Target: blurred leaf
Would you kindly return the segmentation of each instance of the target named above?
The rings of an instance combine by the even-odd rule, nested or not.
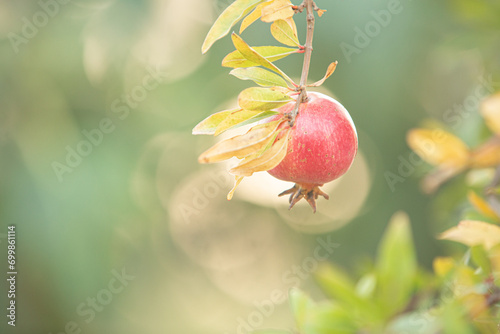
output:
[[[483,168],[494,167],[500,165],[500,137],[494,137],[489,140],[474,150],[471,154],[471,168]]]
[[[474,192],[475,191],[470,190],[467,196],[470,203],[482,214],[489,218],[497,221],[500,219],[496,214],[495,212],[485,200]]]
[[[459,138],[441,129],[413,129],[408,133],[407,138],[408,145],[424,160],[433,165],[442,165],[456,167],[464,167],[467,165],[469,157],[469,149]]]
[[[411,297],[412,290],[414,289],[417,270],[417,265],[409,219],[406,213],[398,212],[392,218],[381,242],[377,256],[378,258],[376,266],[377,278],[377,298],[381,305],[386,315],[389,316],[405,308]]]
[[[199,160],[200,163],[211,163],[218,162],[229,159],[235,156],[241,158],[253,153],[266,145],[267,141],[272,137],[281,121],[276,121],[259,125],[252,128],[245,134],[221,141],[200,155]]]
[[[233,43],[237,50],[248,60],[262,66],[267,68],[279,74],[289,82],[293,84],[293,80],[291,79],[283,72],[272,63],[245,42],[241,39],[242,38],[234,33],[233,32],[232,37]]]
[[[242,22],[240,28],[239,32],[240,34],[253,23],[261,17],[262,13],[262,9],[263,7],[268,5],[268,3],[261,3],[248,15],[245,18]]]
[[[274,0],[271,4],[263,8],[261,20],[265,22],[272,22],[278,20],[282,20],[290,18],[294,16],[294,11],[292,8],[293,5],[290,0]]]
[[[271,26],[271,32],[274,38],[279,42],[286,45],[290,46],[294,46],[298,47],[300,44],[295,30],[294,29],[295,25],[293,19],[287,20],[278,20],[274,22]]]
[[[360,297],[365,298],[371,298],[375,290],[376,286],[376,275],[372,273],[368,273],[359,280],[356,286],[356,292]]]
[[[202,46],[202,53],[206,53],[215,42],[229,33],[230,29],[244,16],[248,13],[260,3],[264,0],[237,0],[224,10],[224,11],[218,18],[209,31]]]
[[[334,72],[338,63],[336,60],[335,62],[332,62],[328,67],[325,76],[320,80],[308,86],[313,87],[317,87],[322,85]]]
[[[252,87],[242,91],[238,97],[238,103],[241,108],[249,110],[256,110],[265,111],[277,108],[282,106],[294,100],[290,96],[279,91],[276,91],[269,88]]]
[[[323,17],[321,16],[326,12],[328,11],[326,10],[318,9],[317,12],[319,17]]]
[[[423,178],[422,183],[422,187],[425,193],[429,194],[433,193],[443,184],[459,174],[463,171],[463,168],[445,167],[440,166],[432,171]]]
[[[497,134],[500,135],[500,92],[499,92],[489,97],[482,102],[480,110],[481,114],[486,121],[487,124],[490,129]]]
[[[475,332],[466,321],[465,312],[462,307],[455,302],[446,304],[440,317],[441,322],[443,330],[441,331],[445,334],[474,334]]]
[[[253,331],[252,334],[292,334],[291,332],[282,330],[266,329],[268,330],[261,330]]]
[[[278,75],[274,73],[259,67],[251,67],[247,68],[236,68],[229,73],[242,80],[250,80],[254,81],[258,85],[267,87],[278,86],[287,87],[287,83],[283,78]]]
[[[471,246],[471,257],[475,264],[482,269],[484,275],[488,275],[491,271],[491,266],[489,258],[487,253],[482,245]]]
[[[259,47],[253,47],[254,50],[268,61],[271,62],[281,59],[295,53],[298,53],[298,49],[284,47],[270,46],[261,46]],[[232,52],[225,57],[222,62],[222,66],[235,68],[242,67],[251,67],[260,65],[260,63],[251,61],[246,58],[237,50]]]
[[[215,132],[219,124],[225,120],[229,116],[233,113],[242,109],[234,109],[232,110],[222,111],[211,115],[196,125],[192,132],[193,135],[213,135]]]
[[[436,275],[443,278],[447,276],[453,269],[455,266],[455,262],[453,258],[449,257],[436,257],[433,262],[433,268]]]
[[[289,297],[290,305],[299,331],[303,330],[304,326],[308,313],[312,308],[316,304],[306,294],[299,289],[295,288],[290,289]]]
[[[450,240],[462,243],[468,246],[483,245],[488,250],[500,243],[500,227],[495,225],[479,221],[473,221],[468,220],[459,222],[458,226],[452,228],[442,233],[439,237],[441,239]]]
[[[347,334],[356,333],[357,327],[353,322],[350,315],[351,310],[340,307],[335,304],[328,303],[328,304],[317,305],[310,309],[306,320],[304,324],[304,334]]]
[[[234,175],[245,176],[251,176],[253,173],[270,170],[277,166],[285,157],[287,153],[287,148],[290,131],[285,129],[286,133],[282,137],[277,139],[270,148],[261,153],[260,152],[249,156],[244,159],[236,166],[232,168],[229,172]]]

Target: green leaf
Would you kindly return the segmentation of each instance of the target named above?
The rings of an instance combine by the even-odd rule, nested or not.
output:
[[[247,44],[241,37],[234,33],[233,32],[232,37],[233,43],[237,50],[248,60],[271,70],[279,74],[284,78],[291,83],[293,83],[293,80],[289,78],[286,74],[277,67],[254,49]]]
[[[475,264],[482,269],[484,275],[488,275],[491,271],[491,264],[487,253],[484,248],[480,245],[476,245],[476,246],[471,247],[471,257]]]
[[[216,136],[229,129],[235,126],[255,117],[264,112],[252,110],[239,110],[232,113],[225,118],[217,127],[214,134]]]
[[[259,67],[252,67],[248,68],[236,68],[229,73],[242,80],[252,80],[257,84],[261,86],[267,87],[278,86],[287,87],[287,83],[283,78],[278,75],[274,73]]]
[[[309,311],[314,307],[315,303],[303,292],[300,289],[294,288],[290,290],[289,297],[290,305],[297,324],[298,329],[301,331],[303,330]]]
[[[202,54],[206,53],[215,42],[229,33],[230,29],[247,14],[252,10],[259,4],[265,0],[237,0],[224,10],[224,11],[218,18],[209,31],[202,46]]]
[[[236,111],[240,110],[242,109],[235,109],[233,110],[222,111],[211,115],[196,125],[192,132],[193,135],[213,135],[218,125],[226,119],[230,115]]]
[[[271,32],[274,38],[279,42],[286,45],[290,46],[294,46],[298,47],[300,44],[298,38],[289,22],[282,20],[276,20],[271,26]]]
[[[405,308],[410,299],[413,288],[414,290],[417,272],[417,265],[409,220],[408,216],[404,212],[399,212],[394,215],[389,224],[379,248],[378,257],[378,261],[376,265],[378,287],[376,296],[384,311],[386,316],[390,316],[399,311]]]
[[[250,110],[256,110],[265,111],[277,108],[283,106],[294,99],[289,96],[279,91],[268,88],[253,87],[244,90],[239,94],[238,101],[239,106],[243,109]]]
[[[268,61],[271,62],[284,58],[292,54],[297,53],[301,50],[297,49],[284,47],[270,46],[261,46],[259,47],[253,47],[253,49]],[[225,57],[222,62],[222,66],[227,67],[235,68],[242,67],[251,67],[260,65],[259,63],[253,62],[244,57],[238,50],[232,52]]]
[[[307,320],[304,326],[304,334],[350,334],[357,332],[357,326],[352,320],[350,314],[351,310],[340,307],[336,304],[328,303],[329,304],[317,305],[308,312]]]

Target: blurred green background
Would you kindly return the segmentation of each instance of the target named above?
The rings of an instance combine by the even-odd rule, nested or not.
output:
[[[331,200],[318,202],[319,212],[313,216],[305,205],[286,211],[286,200],[275,196],[288,186],[261,175],[246,179],[231,203],[224,199],[233,182],[224,171],[226,166],[199,166],[196,157],[214,142],[213,138],[191,136],[193,125],[212,113],[232,106],[239,91],[251,85],[228,75],[228,69],[220,67],[222,57],[234,49],[228,37],[218,43],[203,57],[199,48],[211,24],[231,0],[111,0],[35,1],[1,0],[0,5],[0,266],[6,274],[6,226],[17,225],[17,327],[7,326],[4,314],[0,327],[2,333],[158,333],[245,333],[250,328],[267,327],[294,328],[285,300],[276,296],[297,284],[320,296],[311,275],[318,261],[316,247],[330,243],[329,260],[354,269],[361,267],[372,258],[388,219],[398,210],[405,210],[411,218],[420,262],[428,267],[433,257],[445,251],[433,236],[454,222],[445,202],[437,205],[419,190],[418,179],[428,167],[420,166],[401,167],[411,156],[405,142],[406,131],[428,116],[446,122],[444,115],[481,87],[498,87],[500,68],[500,3],[486,0],[316,1],[327,13],[317,21],[310,80],[320,79],[330,61],[340,61],[336,71],[322,88],[339,99],[352,115],[360,136],[360,153],[351,172],[328,188]],[[267,24],[259,22],[242,35],[252,45],[274,44]],[[475,109],[455,129],[471,144],[476,140],[469,129],[480,122]],[[299,76],[303,58],[297,54],[277,63],[292,77]],[[296,16],[300,37],[304,41],[305,16]],[[2,308],[7,305],[6,284],[2,279],[0,297]],[[391,8],[397,8],[384,22],[376,20]],[[400,177],[396,183],[387,183],[388,172]]]

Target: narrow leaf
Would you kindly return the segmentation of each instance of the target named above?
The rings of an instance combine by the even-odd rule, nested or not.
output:
[[[229,171],[231,174],[241,176],[251,176],[253,173],[270,170],[277,166],[285,157],[287,153],[288,140],[290,131],[288,131],[280,138],[267,150],[259,156],[257,155],[248,157],[243,160],[236,166]]]
[[[276,121],[255,126],[246,133],[220,142],[201,154],[198,160],[201,163],[211,163],[218,162],[235,157],[242,158],[257,151],[266,145],[267,142],[273,135],[280,122]]]
[[[211,115],[196,125],[192,132],[193,135],[213,135],[218,125],[227,117],[236,111],[241,110],[241,109],[222,111]]]
[[[286,21],[284,20],[278,20],[274,22],[271,26],[271,32],[274,38],[279,42],[286,45],[290,46],[294,46],[298,47],[300,44],[296,33],[293,28],[290,24],[290,22],[294,22],[292,18]]]
[[[494,220],[497,221],[500,219],[500,217],[498,217],[496,213],[485,200],[474,192],[475,191],[470,190],[468,193],[468,199],[469,201],[476,209],[478,211],[485,216]]]
[[[294,15],[294,11],[292,8],[293,5],[290,0],[275,0],[269,5],[264,8],[263,7],[261,20],[265,22],[273,22],[277,20],[282,20],[290,18]]]
[[[271,46],[262,46],[258,47],[253,47],[254,50],[263,57],[269,62],[273,62],[286,57],[292,54],[300,52],[300,50],[292,48]],[[227,67],[236,68],[251,67],[260,65],[260,63],[251,61],[246,58],[237,50],[232,52],[225,57],[222,62],[222,66]]]
[[[258,64],[271,70],[279,74],[284,78],[291,83],[293,83],[293,80],[289,78],[286,74],[277,67],[263,56],[259,54],[256,50],[251,47],[239,36],[234,33],[233,32],[232,37],[233,43],[236,48],[246,59]]]
[[[239,32],[240,34],[253,23],[261,17],[262,13],[262,9],[263,7],[269,5],[266,3],[261,3],[249,14],[244,18],[241,24]]]
[[[233,197],[236,189],[244,178],[243,176],[235,176],[235,183],[233,187],[230,191],[227,196],[227,200],[231,200]]]
[[[325,76],[320,80],[308,86],[313,87],[317,87],[322,85],[334,72],[338,63],[336,60],[335,62],[332,62],[328,67]]]
[[[245,15],[248,13],[260,3],[264,0],[237,0],[224,10],[224,11],[218,18],[209,31],[202,46],[202,54],[206,53],[215,42],[229,33],[230,29]]]
[[[263,112],[260,111],[249,110],[238,110],[227,117],[218,125],[215,131],[214,135],[216,136],[229,129],[254,117]]]
[[[444,232],[438,237],[441,239],[450,240],[462,243],[468,246],[483,245],[485,249],[489,250],[494,246],[500,243],[500,227],[492,224],[479,221],[466,220],[459,223],[459,225]]]
[[[257,84],[261,86],[267,87],[278,86],[287,87],[287,83],[283,78],[278,75],[274,73],[259,67],[252,67],[248,68],[236,68],[229,73],[242,80],[252,80]]]
[[[276,91],[269,88],[252,87],[242,91],[238,98],[238,102],[239,106],[243,109],[252,110],[259,110],[264,111],[274,109],[284,105],[293,100],[291,97],[279,91]]]

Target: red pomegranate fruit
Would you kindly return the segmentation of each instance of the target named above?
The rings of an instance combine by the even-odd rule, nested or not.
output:
[[[336,100],[326,95],[315,92],[307,92],[308,101],[301,104],[300,108],[291,131],[286,156],[279,165],[267,172],[278,179],[295,183],[294,187],[280,194],[279,197],[290,193],[290,209],[301,199],[305,198],[315,213],[316,209],[315,201],[319,195],[329,198],[319,187],[338,178],[347,172],[351,165],[357,152],[358,140],[355,126],[347,110]],[[283,114],[290,113],[295,106],[295,102],[291,102],[277,110]]]

